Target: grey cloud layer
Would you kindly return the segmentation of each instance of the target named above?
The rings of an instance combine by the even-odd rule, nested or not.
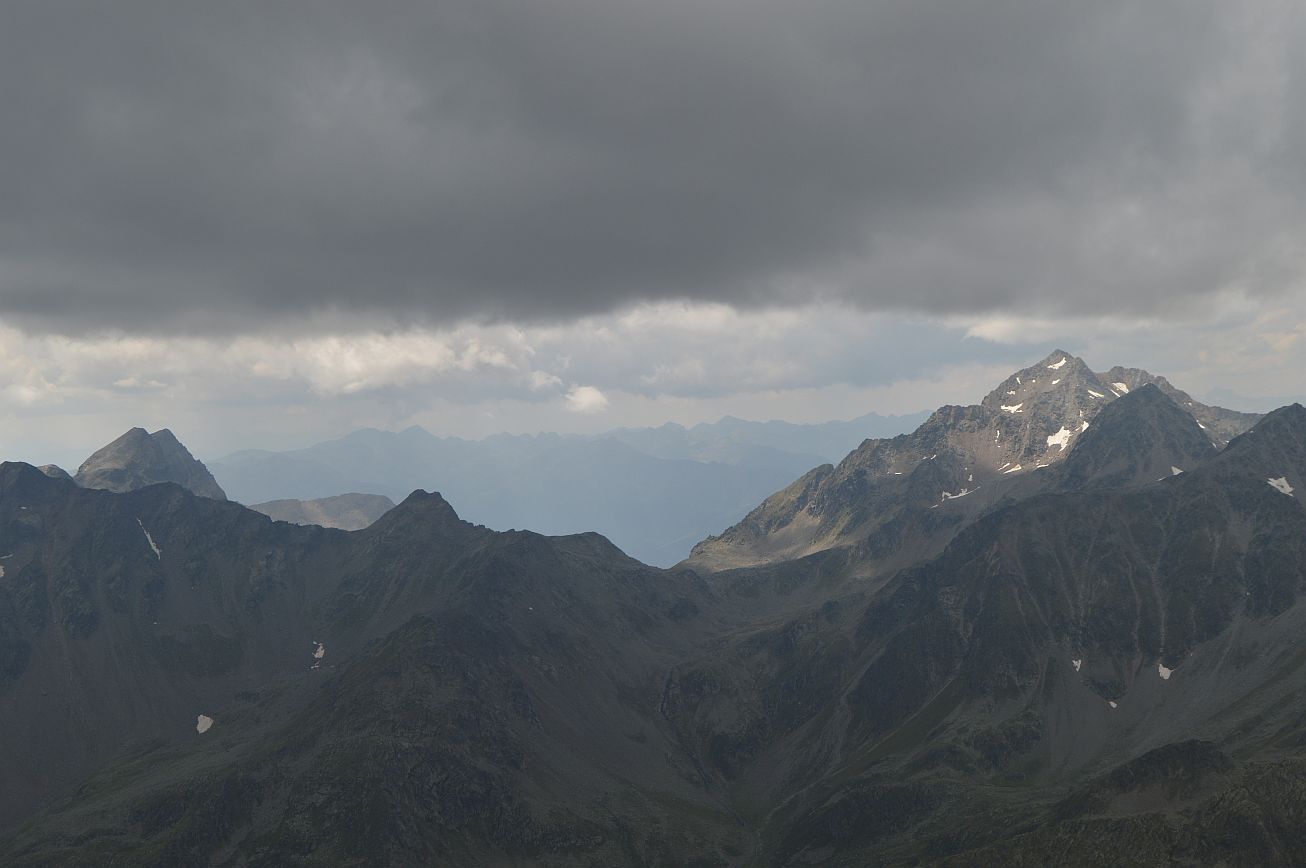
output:
[[[376,322],[492,317],[561,319],[661,297],[712,300],[743,306],[837,298],[863,306],[949,312],[1021,308],[1150,311],[1226,287],[1270,293],[1299,275],[1301,111],[1290,7],[1153,0],[1145,2],[755,2],[583,0],[195,4],[32,0],[6,5],[0,27],[0,315],[38,328],[236,331],[325,311]]]

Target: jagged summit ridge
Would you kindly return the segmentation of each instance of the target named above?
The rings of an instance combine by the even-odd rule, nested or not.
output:
[[[74,478],[81,487],[109,490],[121,493],[163,482],[174,482],[199,495],[218,500],[227,500],[226,495],[206,467],[192,455],[170,430],[165,428],[151,434],[141,427],[135,427],[91,455],[79,468]]]
[[[1152,448],[1142,434],[1128,437],[1134,458],[1121,454],[1065,484],[1082,484],[1099,472],[1149,474],[1166,455],[1186,463],[1251,426],[1258,417],[1200,405],[1162,379],[1140,369],[1112,368],[1104,375],[1096,374],[1084,360],[1059,348],[1032,365],[1010,375],[976,405],[941,407],[913,433],[885,440],[867,440],[835,467],[818,468],[769,498],[736,525],[696,546],[687,563],[712,570],[791,559],[868,539],[880,529],[891,528],[891,538],[899,534],[906,514],[968,497],[969,510],[1003,495],[1017,480],[1065,461],[1105,407],[1150,384],[1174,411],[1193,419],[1206,442],[1194,441],[1191,424],[1181,434],[1173,411],[1154,411],[1169,415],[1157,429],[1173,433],[1149,458],[1137,457]],[[1025,492],[1052,484],[1050,480],[1022,485]],[[1106,465],[1119,458],[1121,466],[1108,471]]]

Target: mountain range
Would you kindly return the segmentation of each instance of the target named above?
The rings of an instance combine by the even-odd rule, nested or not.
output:
[[[335,440],[288,452],[246,450],[207,464],[233,499],[249,504],[288,499],[311,500],[352,492],[382,495],[399,502],[416,486],[438,489],[471,520],[502,530],[521,528],[556,534],[593,530],[602,532],[635,558],[666,567],[684,558],[696,541],[741,519],[761,498],[833,455],[842,455],[868,437],[900,433],[918,424],[925,416],[880,416],[873,413],[848,421],[805,426],[782,422],[751,422],[728,417],[711,424],[618,429],[601,435],[498,435],[479,440],[438,437],[417,426],[396,433],[366,428]]]
[[[9,865],[310,865],[314,864],[775,865],[1303,864],[1306,860],[1306,720],[1298,698],[1306,684],[1306,408],[1293,404],[1257,418],[1205,406],[1143,371],[1094,372],[1061,350],[1010,377],[976,406],[940,408],[912,434],[863,442],[838,464],[809,472],[672,570],[644,566],[595,533],[554,537],[465,523],[441,495],[415,492],[362,531],[291,525],[167,481],[122,493],[84,488],[24,464],[0,464],[0,768],[0,860]]]
[[[1038,488],[1057,474],[1041,473],[1074,453],[1074,446],[1104,409],[1123,396],[1150,384],[1190,415],[1213,447],[1222,447],[1260,417],[1201,404],[1163,379],[1137,369],[1115,368],[1097,375],[1080,359],[1058,349],[1043,360],[1008,377],[976,405],[941,407],[912,433],[885,439],[868,439],[836,465],[820,465],[770,497],[738,523],[696,546],[686,564],[698,568],[719,569],[793,558],[869,540],[875,550],[864,552],[866,558],[892,560],[893,552],[904,548],[915,554],[930,527],[952,528],[1007,496],[1014,489]],[[1197,456],[1191,448],[1175,459],[1186,467]]]

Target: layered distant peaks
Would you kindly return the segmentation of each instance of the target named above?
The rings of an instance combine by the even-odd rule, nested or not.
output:
[[[124,492],[163,482],[174,482],[201,496],[225,501],[226,495],[205,466],[195,458],[167,428],[152,434],[139,427],[129,430],[120,437],[91,455],[82,465],[74,478],[82,487]]]
[[[1136,388],[1126,389],[1122,397],[1103,408],[1067,457],[1062,471],[1064,484],[1069,487],[1119,486],[1151,482],[1189,470],[1216,452],[1215,447],[1190,414],[1180,407],[1154,383],[1144,383]]]
[[[385,495],[358,493],[348,493],[329,497],[309,500],[284,499],[251,505],[250,508],[277,520],[300,525],[315,525],[346,530],[359,530],[369,526],[396,505]]]

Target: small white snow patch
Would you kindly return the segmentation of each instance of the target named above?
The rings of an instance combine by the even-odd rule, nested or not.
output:
[[[1114,709],[1118,708],[1118,705],[1116,701],[1110,700],[1109,699],[1108,704],[1112,709]]]
[[[5,575],[5,571],[3,566],[0,566],[0,578],[3,578]]]
[[[1022,382],[1020,377],[1018,376],[1016,376],[1016,381],[1018,385]]]
[[[1176,476],[1181,474],[1184,472],[1181,468],[1171,465],[1171,472],[1172,476]]]
[[[1019,471],[1023,468],[1019,463],[1004,472],[1004,475]]]
[[[1058,446],[1060,451],[1064,451],[1069,442],[1071,436],[1071,431],[1067,428],[1063,426],[1059,431],[1052,435],[1046,437],[1049,450],[1053,445]]]
[[[1204,425],[1199,421],[1198,423],[1197,423],[1202,430],[1206,430],[1206,426]]]
[[[1054,379],[1051,384],[1056,385],[1060,383],[1062,381],[1059,379]]]
[[[1130,391],[1128,386],[1124,383],[1120,382],[1115,382],[1110,384],[1122,393],[1127,393]]]
[[[1081,424],[1080,429],[1081,433],[1089,428],[1089,422],[1085,420]]]
[[[1162,680],[1169,680],[1173,670],[1164,666],[1159,660],[1158,663],[1158,673]]]
[[[972,473],[968,475],[968,482],[973,482],[973,473]]]
[[[1092,396],[1100,399],[1106,397],[1102,394],[1088,388],[1088,393]]]
[[[1006,394],[1010,396],[1014,396],[1018,393],[1014,390],[1008,390]]]
[[[1048,365],[1047,367],[1052,370],[1057,370],[1066,364],[1068,360],[1066,357],[1062,357],[1059,361],[1053,364]]]
[[[312,654],[314,661],[310,668],[313,669],[318,669],[325,654],[325,648],[323,643],[318,642],[314,642],[315,649]]]
[[[1040,463],[1036,465],[1036,469],[1040,469],[1045,468],[1050,466],[1050,464],[1046,463]]]
[[[156,558],[161,560],[161,549],[155,542],[148,530],[144,528],[144,525],[138,517],[138,524],[141,528],[149,545],[156,556]]]
[[[1014,414],[1020,412],[1023,406],[1023,402],[1015,405],[1002,405],[1001,410]]]
[[[196,731],[201,734],[205,733],[212,727],[214,720],[210,717],[200,713],[197,717]]]
[[[1267,483],[1276,490],[1283,494],[1291,496],[1295,489],[1290,485],[1285,477],[1267,479]]]
[[[1072,659],[1071,662],[1076,672],[1080,671],[1082,663],[1082,659]]]
[[[891,474],[894,475],[903,475],[903,471],[895,471]]]
[[[946,501],[960,498],[972,493],[972,489],[966,488],[963,487],[960,491],[954,494],[946,491],[942,492],[941,500]]]

